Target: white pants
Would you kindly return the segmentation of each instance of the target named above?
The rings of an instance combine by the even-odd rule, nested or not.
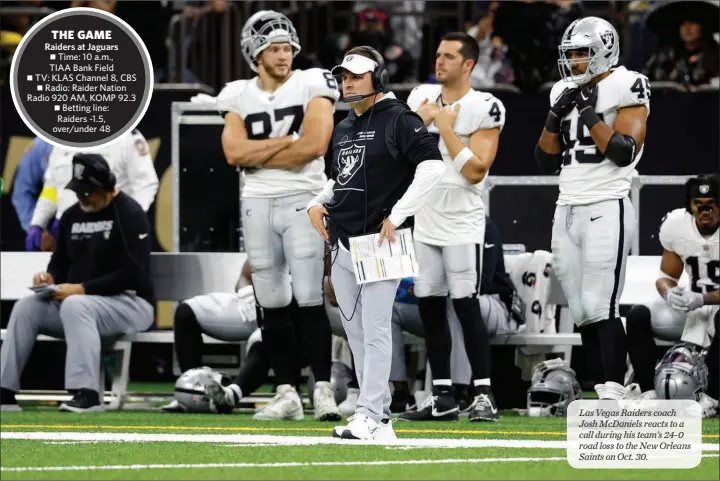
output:
[[[619,316],[619,301],[624,287],[626,262],[637,228],[637,222],[633,206],[628,198],[624,198],[577,206],[557,206],[553,222],[552,239],[553,268],[568,301],[569,309],[575,323],[580,326]]]
[[[288,306],[294,296],[300,307],[317,306],[323,304],[323,271],[324,243],[313,228],[306,211],[307,204],[315,197],[311,192],[277,198],[243,198],[241,203],[243,230],[248,258],[252,271],[252,279],[258,304],[264,308],[280,308]]]

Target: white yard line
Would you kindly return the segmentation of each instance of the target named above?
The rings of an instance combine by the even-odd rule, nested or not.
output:
[[[567,449],[566,441],[548,440],[469,439],[413,438],[401,438],[394,441],[384,441],[343,440],[326,436],[297,436],[275,435],[225,434],[139,433],[60,432],[12,432],[0,431],[0,439],[5,440],[77,441],[114,442],[185,442],[257,445],[255,444],[269,444],[291,446],[334,445],[358,445],[395,446],[425,448],[484,448],[488,447],[505,448],[535,448]],[[720,443],[703,443],[702,447],[703,451],[720,451]]]
[[[546,457],[528,458],[520,457],[518,458],[487,458],[465,459],[405,460],[371,461],[308,462],[258,463],[216,463],[194,464],[165,464],[89,466],[51,466],[0,468],[1,472],[68,471],[117,470],[152,469],[187,469],[210,468],[276,468],[299,467],[339,467],[362,466],[405,465],[458,464],[465,464],[504,462],[530,462],[553,461],[566,461],[566,457]]]

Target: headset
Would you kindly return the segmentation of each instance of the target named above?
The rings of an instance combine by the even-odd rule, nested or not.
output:
[[[377,65],[372,74],[372,83],[374,91],[373,93],[362,95],[355,95],[343,99],[344,102],[355,102],[372,96],[385,91],[389,83],[389,72],[387,69],[383,58],[378,51],[369,46],[362,46],[357,48],[371,56]]]

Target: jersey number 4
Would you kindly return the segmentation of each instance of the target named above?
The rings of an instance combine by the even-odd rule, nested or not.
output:
[[[248,138],[252,140],[263,140],[268,138],[273,131],[272,124],[272,120],[270,114],[266,112],[258,112],[247,116],[244,121],[247,132]],[[280,108],[274,111],[275,122],[279,122],[283,120],[287,117],[292,117],[292,122],[289,129],[285,132],[278,132],[278,136],[284,136],[296,132],[298,133],[304,117],[304,110],[302,105]],[[259,131],[253,129],[253,124],[258,123],[263,127]]]
[[[571,120],[566,120],[561,123],[561,140],[564,151],[563,158],[563,165],[569,165],[575,161],[578,163],[601,163],[605,158],[603,154],[599,152],[592,138],[589,134],[585,134],[586,128],[583,118],[578,116],[576,129],[575,133],[571,131]],[[604,121],[602,114],[598,113],[599,120]]]
[[[705,264],[700,264],[697,257],[688,257],[686,261],[690,267],[693,281],[691,287],[692,291],[699,293],[710,292],[717,290],[720,284],[720,261],[714,260],[710,261]],[[715,285],[709,285],[708,280]],[[705,272],[701,273],[702,268]]]

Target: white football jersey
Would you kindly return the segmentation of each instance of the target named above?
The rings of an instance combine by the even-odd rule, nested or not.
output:
[[[660,228],[659,239],[664,249],[676,253],[682,260],[691,283],[692,291],[704,293],[720,289],[720,230],[716,230],[711,236],[702,236],[698,230],[694,217],[684,208],[674,210],[667,214]]]
[[[599,152],[577,109],[573,110],[561,120],[561,141],[563,148],[563,165],[560,173],[559,186],[560,193],[557,203],[561,205],[584,205],[606,200],[623,198],[628,195],[634,170],[644,151],[644,144],[631,164],[622,168]],[[597,84],[599,90],[595,109],[601,120],[607,125],[612,127],[620,108],[641,105],[645,105],[648,116],[650,112],[650,85],[646,76],[622,67],[612,69],[612,73]],[[550,103],[553,104],[566,88],[577,88],[577,84],[560,80],[554,85],[550,94]]]
[[[439,131],[434,122],[428,126],[428,131],[439,138],[439,147],[445,166],[445,172],[440,182],[428,195],[428,200],[425,205],[415,217],[415,238],[422,242],[433,245],[454,245],[470,243],[482,244],[484,240],[484,221],[485,211],[482,196],[484,180],[476,184],[469,183],[456,168],[444,141],[439,135]],[[462,142],[467,145],[472,134],[481,129],[503,128],[505,121],[505,108],[502,102],[491,94],[471,89],[468,93],[454,103],[461,105],[453,130]],[[412,90],[407,101],[408,106],[416,112],[423,101],[441,103],[441,84],[423,84]]]
[[[272,93],[262,90],[258,84],[259,76],[249,80],[240,80],[227,84],[217,98],[218,108],[221,112],[235,112],[243,118],[249,138],[257,140],[282,137],[296,133],[302,136],[304,115],[310,100],[315,97],[326,97],[336,102],[340,96],[335,79],[327,70],[314,68],[307,70],[295,70],[292,75],[279,89]],[[276,197],[308,192],[318,193],[324,186],[326,182],[324,157],[320,157],[296,169],[262,169],[244,171],[242,197]]]
[[[158,178],[146,139],[138,130],[133,130],[111,145],[98,149],[83,149],[82,152],[102,154],[116,178],[116,187],[136,200],[146,212],[155,199],[159,184]],[[45,173],[43,192],[40,198],[54,199],[54,204],[39,201],[30,224],[49,227],[49,221],[54,217],[59,219],[66,210],[77,202],[77,193],[65,188],[72,178],[72,160],[75,154],[80,151],[59,147],[53,147],[48,160],[48,167]]]

